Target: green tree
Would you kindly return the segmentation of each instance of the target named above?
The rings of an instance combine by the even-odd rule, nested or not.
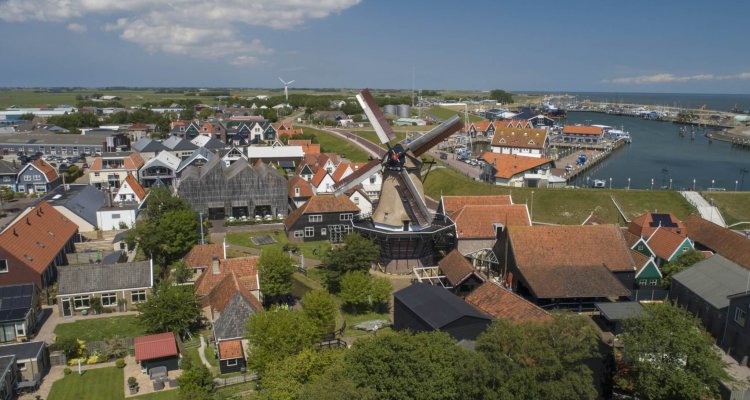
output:
[[[180,114],[180,119],[183,120],[193,120],[196,116],[194,111],[192,107],[190,107],[183,110]]]
[[[515,324],[503,319],[495,321],[484,334],[477,339],[476,350],[482,367],[476,369],[482,375],[478,380],[485,383],[480,386],[483,392],[480,397],[488,399],[526,399],[533,398],[556,399],[595,399],[597,394],[592,371],[585,363],[599,357],[598,350],[599,339],[596,331],[586,317],[573,315],[562,314],[556,315],[553,322],[546,324],[525,323]]]
[[[31,121],[34,119],[35,115],[32,113],[24,113],[26,114],[22,114],[19,118],[21,120],[27,121]]]
[[[355,313],[368,307],[370,303],[370,296],[371,280],[368,273],[364,271],[349,271],[341,279],[339,296],[344,304],[352,309]]]
[[[258,394],[258,400],[288,400],[301,399],[301,393],[305,384],[324,373],[328,367],[335,363],[341,362],[343,355],[343,350],[326,350],[304,349],[300,353],[272,363],[262,377]]]
[[[390,300],[391,294],[393,290],[391,283],[387,278],[381,277],[374,277],[371,279],[370,290],[370,297],[373,304],[376,308],[383,308],[383,306],[387,306]]]
[[[179,390],[179,398],[182,400],[209,400],[213,399],[213,395],[215,388],[212,375],[205,365],[199,361],[192,358],[194,357],[189,355],[182,358],[182,363],[181,368],[183,372],[181,376],[177,378]]]
[[[370,389],[376,391],[379,399],[390,399],[394,400],[409,399],[420,400],[461,399],[470,398],[466,395],[471,392],[470,381],[467,377],[467,368],[473,356],[457,344],[449,335],[439,332],[413,334],[406,332],[382,334],[371,338],[358,340],[344,358],[344,371],[357,387]]]
[[[302,299],[303,312],[307,317],[311,321],[316,325],[317,331],[320,336],[326,335],[335,329],[336,321],[336,317],[338,313],[338,308],[335,297],[323,289],[318,289],[306,293]]]
[[[343,246],[331,249],[325,257],[324,261],[327,272],[327,281],[330,292],[337,293],[339,290],[339,282],[341,278],[346,272],[353,271],[368,271],[373,262],[377,261],[380,255],[380,247],[371,240],[356,233],[353,233],[346,236]]]
[[[248,366],[260,373],[264,373],[269,364],[299,353],[304,350],[311,348],[318,340],[318,333],[315,324],[306,317],[302,312],[286,309],[278,308],[273,310],[254,314],[247,322],[246,338],[248,339],[250,353],[248,359]]]
[[[347,374],[348,372],[343,362],[339,362],[332,365],[319,376],[312,378],[302,389],[299,399],[312,400],[371,400],[382,399],[372,387],[359,387]]]
[[[259,260],[260,270],[260,282],[264,295],[272,299],[291,293],[292,287],[292,277],[295,271],[295,268],[289,256],[280,250],[273,248],[263,250]]]
[[[644,317],[625,320],[624,331],[621,336],[623,345],[622,351],[623,359],[632,367],[619,369],[626,372],[616,376],[615,383],[619,388],[631,389],[636,396],[647,399],[697,399],[718,398],[720,381],[728,378],[718,351],[713,346],[714,341],[701,325],[699,321],[684,309],[670,303],[646,305]]]
[[[163,281],[145,303],[141,304],[138,308],[140,312],[138,317],[149,332],[174,332],[180,336],[200,324],[202,320],[200,301],[191,286],[173,286],[167,281]]]
[[[489,98],[501,103],[511,103],[513,102],[513,98],[512,94],[503,90],[500,89],[490,90]]]
[[[203,108],[199,113],[198,116],[200,120],[205,120],[213,116],[214,114],[214,110],[209,107],[205,107],[207,108]]]
[[[688,268],[694,264],[706,258],[700,252],[695,250],[689,250],[678,256],[677,260],[666,264],[661,267],[662,277],[662,285],[668,289],[671,284],[672,276]]]
[[[172,264],[171,268],[172,270],[173,277],[176,283],[181,284],[187,282],[193,275],[193,271],[187,266],[185,262],[181,259]]]

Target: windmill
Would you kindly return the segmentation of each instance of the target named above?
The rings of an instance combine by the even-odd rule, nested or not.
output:
[[[356,97],[372,125],[381,143],[386,144],[387,150],[381,159],[374,159],[338,183],[334,189],[336,195],[340,195],[357,186],[378,172],[384,174],[378,203],[369,220],[354,222],[354,230],[372,238],[381,245],[381,259],[387,264],[386,268],[389,272],[410,273],[413,266],[424,266],[417,264],[432,263],[435,243],[443,241],[448,234],[451,246],[455,235],[455,227],[450,220],[434,216],[426,206],[421,177],[422,161],[419,157],[452,134],[460,131],[464,126],[459,116],[452,117],[422,136],[405,145],[399,144],[392,146],[388,143],[396,137],[391,127],[369,91],[365,89]]]
[[[295,80],[292,80],[288,82],[284,81],[280,76],[279,79],[284,86],[284,90],[285,98],[286,103],[288,103],[288,88],[291,84],[295,82]]]

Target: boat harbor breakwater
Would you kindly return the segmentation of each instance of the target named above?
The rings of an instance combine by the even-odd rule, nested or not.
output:
[[[635,117],[652,120],[663,121],[716,129],[728,129],[743,126],[750,118],[742,114],[701,109],[689,109],[669,107],[657,107],[645,105],[629,104],[589,103],[591,102],[567,108],[567,113],[585,112],[620,116]]]

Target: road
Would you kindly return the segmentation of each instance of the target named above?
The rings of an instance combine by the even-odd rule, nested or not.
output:
[[[680,194],[690,203],[697,208],[702,218],[703,218],[723,227],[727,226],[718,208],[710,204],[699,192],[691,191],[681,191]]]

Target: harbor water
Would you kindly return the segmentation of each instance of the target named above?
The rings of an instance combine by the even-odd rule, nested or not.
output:
[[[614,152],[608,159],[577,177],[569,184],[579,186],[589,186],[594,179],[605,180],[608,186],[611,177],[613,188],[626,188],[630,177],[630,189],[650,189],[669,188],[671,178],[671,188],[676,190],[687,189],[705,190],[709,188],[718,188],[728,190],[750,190],[750,174],[741,172],[750,170],[750,151],[731,147],[730,143],[714,140],[710,143],[702,128],[695,128],[695,138],[691,139],[692,127],[685,127],[686,131],[684,137],[680,137],[680,129],[684,125],[623,116],[584,112],[569,112],[566,124],[598,124],[621,127],[630,132],[632,143]]]

